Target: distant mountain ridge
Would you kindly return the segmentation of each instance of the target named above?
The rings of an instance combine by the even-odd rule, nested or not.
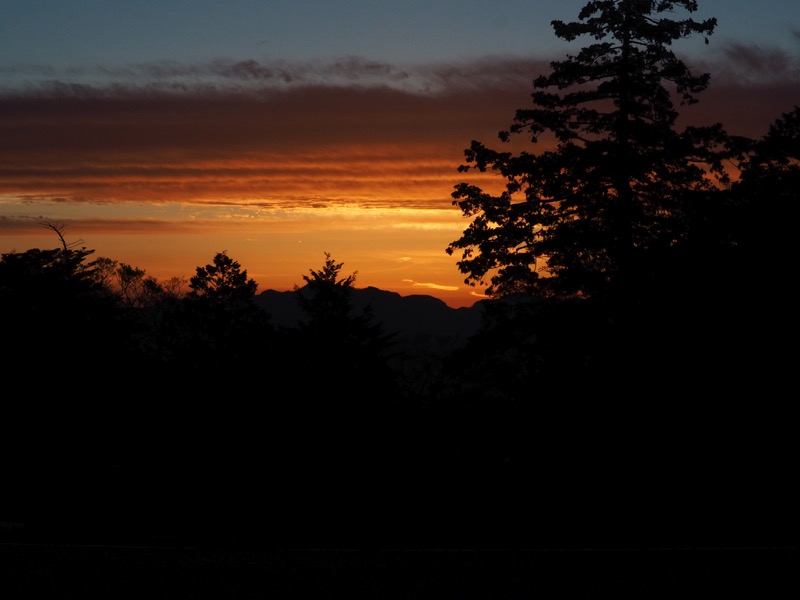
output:
[[[464,342],[478,330],[483,312],[483,301],[479,301],[471,307],[452,308],[443,301],[432,296],[419,294],[407,296],[370,286],[365,288],[353,288],[352,301],[355,312],[359,312],[370,305],[376,323],[381,324],[385,333],[394,333],[401,338],[412,339],[431,336],[438,339],[458,343]],[[281,292],[269,289],[256,295],[253,301],[270,315],[272,323],[277,326],[292,327],[305,320],[305,315],[297,300],[297,292],[293,291]]]

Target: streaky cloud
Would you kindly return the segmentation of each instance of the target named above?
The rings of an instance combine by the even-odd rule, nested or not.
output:
[[[511,81],[529,81],[530,76],[546,69],[548,61],[526,57],[497,56],[458,62],[400,65],[350,56],[333,59],[299,62],[218,59],[202,63],[183,63],[175,61],[159,61],[118,66],[86,65],[66,68],[37,64],[21,64],[0,66],[0,73],[7,78],[2,92],[55,93],[74,95],[113,95],[144,91],[176,94],[185,93],[262,93],[310,86],[372,88],[387,88],[414,94],[436,94],[450,91],[507,85]]]
[[[13,77],[0,90],[0,185],[19,202],[121,202],[222,204],[273,207],[315,206],[323,208],[353,203],[376,207],[449,205],[453,185],[462,179],[456,170],[471,139],[497,144],[497,132],[509,125],[517,109],[529,105],[533,77],[550,69],[543,59],[497,55],[474,60],[401,66],[351,57],[304,63],[218,60],[195,64],[158,62],[113,69],[95,67],[59,71],[43,65],[16,65]],[[694,123],[722,122],[733,134],[760,136],[780,113],[790,110],[800,96],[798,59],[781,50],[736,44],[724,45],[716,61],[697,65],[712,74],[711,84],[685,118]],[[28,85],[13,84],[27,72],[31,76]]]
[[[411,283],[414,288],[418,287],[430,289],[434,289],[444,291],[457,291],[460,289],[458,286],[440,285],[442,284],[430,283],[418,282],[414,280],[410,279],[403,279],[402,281],[406,283]]]
[[[791,54],[778,46],[766,48],[756,45],[747,45],[735,42],[726,45],[723,49],[727,64],[723,71],[744,80],[761,80],[765,81],[780,80],[790,77],[800,78],[800,60],[796,55]]]

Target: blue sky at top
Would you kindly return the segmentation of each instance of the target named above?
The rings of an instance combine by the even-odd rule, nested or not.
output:
[[[382,61],[412,63],[445,61],[489,55],[549,53],[561,43],[552,33],[551,19],[574,20],[586,0],[502,0],[490,3],[483,0],[350,0],[344,1],[316,0],[74,0],[1,1],[0,37],[3,41],[0,63],[6,66],[18,64],[50,65],[59,67],[91,64],[112,65],[167,60],[195,62],[222,58],[296,61],[353,56]],[[700,0],[697,17],[715,16],[720,23],[715,35],[718,40],[782,47],[785,51],[800,50],[800,3],[796,0]]]

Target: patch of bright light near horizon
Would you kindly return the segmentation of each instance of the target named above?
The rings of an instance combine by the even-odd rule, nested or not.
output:
[[[406,283],[411,283],[413,287],[421,287],[445,291],[456,291],[460,289],[458,286],[450,286],[431,283],[417,282],[411,279],[403,279],[402,281]]]
[[[229,219],[233,218],[252,219],[298,217],[338,218],[352,216],[374,219],[384,219],[391,216],[418,217],[429,220],[432,215],[451,216],[459,212],[444,205],[442,201],[435,199],[421,201],[417,199],[395,198],[376,202],[374,198],[365,198],[361,201],[350,198],[292,198],[284,204],[279,200],[271,200],[247,198],[231,200],[225,199],[205,199],[194,202],[165,200],[158,202],[146,202],[102,200],[83,200],[53,195],[49,196],[27,196],[7,194],[0,194],[0,208],[5,216],[30,216],[33,212],[38,213],[50,211],[69,213],[70,217],[74,218],[84,212],[96,218],[99,214],[120,218],[129,217],[142,218],[146,216],[177,219]]]
[[[104,229],[118,233],[133,232],[177,230],[188,228],[195,232],[237,228],[254,228],[278,226],[287,232],[294,230],[306,232],[319,229],[329,230],[421,232],[450,232],[456,236],[465,226],[457,210],[441,208],[380,208],[351,205],[317,207],[269,208],[235,205],[205,205],[170,203],[156,204],[113,203],[101,204],[88,203],[40,202],[32,203],[4,202],[0,201],[0,209],[3,213],[0,223],[1,229],[39,231],[42,222],[71,223],[70,227],[82,227],[97,230]]]
[[[197,220],[223,221],[232,222],[238,220],[249,223],[268,221],[274,221],[304,223],[314,222],[325,223],[334,221],[338,227],[358,229],[387,229],[431,230],[464,228],[457,211],[450,209],[432,208],[366,207],[356,204],[318,206],[317,207],[269,208],[236,206],[214,207],[204,207],[200,211],[196,205],[191,218]]]

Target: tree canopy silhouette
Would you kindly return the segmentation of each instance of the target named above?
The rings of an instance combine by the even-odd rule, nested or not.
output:
[[[543,146],[541,153],[497,151],[475,140],[465,152],[466,162],[459,171],[497,172],[505,181],[503,190],[494,194],[465,181],[455,186],[454,203],[472,221],[461,237],[446,248],[449,254],[461,251],[458,267],[470,285],[489,283],[486,292],[496,297],[518,292],[548,295],[588,297],[602,290],[629,290],[635,282],[652,277],[653,257],[687,242],[693,202],[716,189],[712,176],[723,182],[727,179],[722,160],[728,151],[728,139],[720,124],[676,130],[677,104],[692,105],[709,83],[709,74],[695,74],[672,52],[673,43],[695,34],[711,36],[717,20],[671,19],[677,8],[691,13],[697,10],[697,1],[608,0],[587,2],[575,22],[552,21],[556,36],[571,42],[584,35],[594,40],[575,54],[551,63],[552,71],[533,80],[532,108],[519,108],[509,129],[498,133],[504,143],[525,132],[532,143]]]
[[[310,269],[309,274],[302,277],[306,283],[304,287],[295,286],[298,303],[308,318],[299,327],[299,339],[304,348],[302,352],[303,362],[313,365],[326,365],[328,372],[346,380],[351,392],[377,394],[378,390],[371,386],[384,385],[391,379],[387,366],[387,351],[391,344],[391,336],[384,333],[382,324],[376,322],[372,309],[368,306],[359,311],[354,307],[352,295],[356,279],[357,271],[345,277],[339,276],[345,263],[337,262],[326,251],[324,266],[318,270]]]
[[[247,270],[242,270],[240,264],[227,255],[226,250],[215,254],[212,264],[196,268],[196,275],[190,278],[190,297],[197,298],[203,298],[216,305],[224,305],[249,303],[257,290],[258,284],[252,279],[248,279]]]
[[[258,285],[239,264],[223,251],[215,254],[212,263],[196,269],[196,275],[189,279],[189,293],[178,302],[168,302],[168,311],[161,320],[158,337],[164,345],[162,355],[168,357],[167,364],[188,377],[204,376],[213,371],[222,371],[230,374],[246,373],[269,364],[267,358],[272,342],[269,315],[259,308],[253,300]],[[216,388],[227,393],[248,385],[244,378],[227,377],[212,383]]]
[[[4,367],[11,373],[36,383],[42,392],[62,385],[82,372],[90,360],[99,371],[115,366],[115,356],[125,356],[127,325],[119,309],[119,296],[111,290],[101,273],[98,261],[89,259],[95,251],[81,246],[82,240],[67,243],[62,225],[44,223],[59,237],[60,247],[52,249],[30,249],[22,253],[12,252],[0,255],[0,307],[4,328]],[[42,372],[48,372],[48,378],[39,377]],[[105,353],[98,352],[98,348],[107,349]]]
[[[794,219],[775,217],[791,212],[800,195],[800,106],[795,105],[792,110],[784,113],[775,119],[764,136],[750,145],[747,159],[743,164],[741,176],[732,188],[738,218],[735,222],[737,236],[746,252],[751,256],[764,257],[756,267],[763,269],[773,265],[781,265],[773,271],[777,279],[787,282],[791,279],[785,277],[785,268],[791,268],[794,252]]]
[[[339,274],[345,263],[336,263],[329,252],[325,252],[325,263],[320,270],[309,269],[309,275],[303,275],[303,280],[307,283],[303,288],[295,286],[299,304],[309,318],[309,327],[320,327],[346,324],[349,320],[352,309],[351,298],[354,285],[356,280],[357,271],[346,277],[339,278]]]

